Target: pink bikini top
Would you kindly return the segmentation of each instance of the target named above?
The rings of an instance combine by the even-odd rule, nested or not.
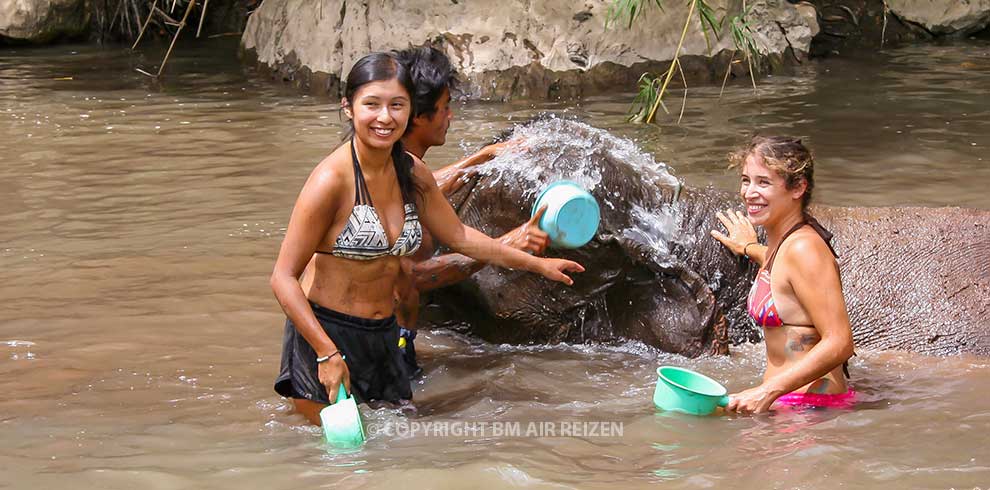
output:
[[[782,243],[794,232],[806,225],[810,226],[821,236],[834,256],[838,257],[831,245],[832,234],[823,228],[813,217],[805,215],[805,221],[797,224],[785,233],[777,247],[772,250],[766,259],[764,267],[760,269],[750,291],[747,302],[748,312],[757,325],[768,328],[773,327],[780,327],[786,324],[800,326],[814,326],[789,323],[782,320],[778,312],[772,295],[771,284],[771,269],[777,251]]]
[[[757,325],[764,327],[780,327],[784,325],[777,311],[771,290],[770,271],[766,269],[761,268],[752,286],[749,294],[747,303],[749,315],[753,318]]]

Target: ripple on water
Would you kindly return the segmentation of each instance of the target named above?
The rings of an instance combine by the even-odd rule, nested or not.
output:
[[[215,63],[217,51],[197,51],[197,44],[176,49],[170,78],[156,86],[132,70],[159,53],[83,47],[7,50],[0,71],[0,95],[5,103],[0,121],[0,178],[2,246],[0,331],[6,351],[0,361],[0,393],[0,422],[0,464],[7,484],[17,488],[297,488],[301,486],[347,488],[504,488],[513,484],[539,488],[602,488],[654,486],[681,488],[986,488],[985,434],[990,433],[990,414],[982,395],[990,389],[987,361],[970,357],[935,359],[898,352],[861,352],[852,362],[853,383],[863,400],[851,411],[798,411],[763,417],[693,417],[655,412],[650,400],[659,364],[678,365],[705,372],[735,391],[758,384],[765,360],[762,346],[735,346],[730,357],[687,359],[636,342],[578,345],[498,346],[442,330],[422,333],[418,341],[426,377],[414,385],[419,414],[362,408],[368,423],[439,422],[616,422],[625,429],[620,437],[375,436],[356,454],[328,454],[319,433],[271,391],[283,319],[266,283],[294,199],[313,166],[337,145],[343,133],[335,102],[280,88],[234,64]],[[587,121],[587,131],[614,144],[610,151],[657,179],[672,179],[670,168],[690,185],[734,189],[738,177],[725,169],[725,155],[752,133],[789,132],[806,138],[815,150],[820,201],[844,205],[958,205],[990,208],[985,150],[990,144],[990,107],[981,87],[990,86],[986,43],[945,47],[917,46],[886,50],[870,59],[837,59],[808,63],[795,75],[761,80],[759,101],[746,86],[691,88],[685,121],[648,126],[625,124],[628,93],[569,103],[458,104],[447,147],[432,149],[426,158],[435,169],[486,143],[493,134],[546,110]],[[551,179],[526,167],[524,154],[500,156],[481,169],[514,178]],[[637,225],[662,248],[666,218],[641,205]],[[558,133],[544,141],[564,154],[588,155],[590,144]],[[588,187],[600,185],[602,176],[587,168],[577,177]]]

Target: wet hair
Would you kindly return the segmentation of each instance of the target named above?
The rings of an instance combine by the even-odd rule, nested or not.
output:
[[[407,68],[410,74],[414,85],[413,100],[413,109],[408,130],[412,128],[413,119],[419,116],[433,117],[437,110],[436,106],[445,89],[452,93],[456,86],[456,72],[447,56],[439,50],[429,46],[422,46],[395,52],[399,59]]]
[[[408,68],[401,62],[395,53],[376,52],[367,55],[358,60],[351,69],[346,78],[344,96],[353,111],[354,96],[361,87],[372,82],[380,81],[397,80],[411,97],[414,92],[414,88]],[[405,150],[401,140],[395,142],[391,150],[391,155],[402,195],[405,202],[412,203],[418,198],[422,198],[424,194],[423,186],[415,179],[413,172],[414,160]],[[355,136],[353,121],[348,120],[348,131],[344,139],[349,140]],[[411,123],[412,115],[407,123]]]
[[[729,155],[730,168],[737,168],[742,169],[747,158],[751,155],[759,156],[764,164],[783,178],[787,189],[794,189],[803,181],[807,183],[806,189],[802,197],[802,210],[806,210],[811,199],[814,186],[814,160],[812,154],[799,138],[783,136],[757,136],[753,137],[747,146]]]

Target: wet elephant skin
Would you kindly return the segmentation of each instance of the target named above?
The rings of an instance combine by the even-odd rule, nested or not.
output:
[[[727,352],[728,344],[759,341],[762,333],[746,316],[745,301],[756,268],[745,259],[737,258],[708,235],[718,226],[715,211],[740,207],[737,194],[709,188],[683,188],[664,168],[629,142],[579,122],[554,119],[519,126],[513,135],[523,139],[523,145],[480,168],[468,185],[450,199],[465,223],[495,237],[528,219],[537,192],[562,177],[582,183],[601,204],[602,221],[594,241],[578,250],[550,250],[550,254],[579,261],[588,269],[569,288],[526,272],[487,267],[461,284],[433,292],[422,320],[426,323],[457,328],[493,342],[526,343],[582,342],[634,338],[661,350],[690,356]],[[811,211],[835,236],[845,295],[857,348],[906,350],[933,355],[970,353],[990,356],[990,211],[955,208],[857,208],[813,206]]]

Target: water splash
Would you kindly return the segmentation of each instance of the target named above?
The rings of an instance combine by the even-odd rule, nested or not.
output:
[[[674,239],[680,220],[680,215],[675,207],[670,206],[659,208],[647,208],[634,204],[630,208],[631,227],[621,230],[622,235],[637,242],[646,244],[656,257],[670,257],[670,244]]]
[[[609,231],[646,245],[658,257],[669,257],[670,247],[680,223],[680,214],[675,206],[659,198],[662,187],[680,189],[683,184],[673,173],[669,166],[656,160],[632,141],[578,121],[549,115],[544,118],[518,125],[511,131],[510,138],[521,140],[521,144],[509,147],[489,162],[477,168],[478,173],[489,178],[482,180],[481,188],[494,188],[505,185],[522,187],[524,200],[532,201],[549,183],[570,179],[594,194],[604,209],[615,211],[626,210],[629,223],[618,229]],[[644,190],[642,199],[635,199],[621,189],[607,187],[608,177],[607,172],[616,172],[624,176],[633,176]],[[610,165],[622,165],[621,169],[611,168]]]
[[[681,184],[667,165],[657,161],[631,141],[578,121],[551,116],[516,126],[511,133],[510,139],[520,139],[524,141],[521,145],[508,148],[485,165],[478,167],[479,174],[495,177],[487,185],[493,187],[502,183],[503,179],[509,177],[538,185],[530,191],[533,198],[542,184],[564,179],[573,181],[594,192],[602,182],[602,168],[588,164],[605,156],[625,163],[646,181],[654,181],[676,186]]]

